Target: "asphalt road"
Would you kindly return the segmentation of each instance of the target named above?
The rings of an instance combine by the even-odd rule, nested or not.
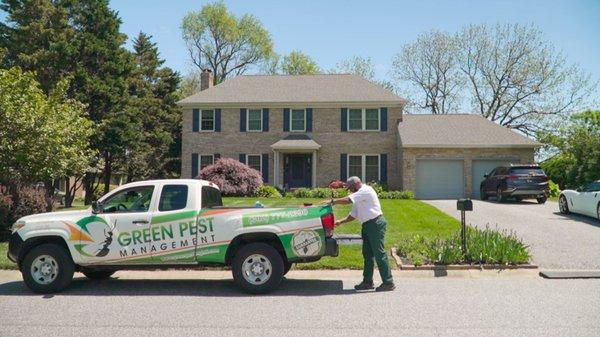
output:
[[[522,240],[531,247],[533,262],[546,269],[600,269],[600,221],[593,218],[574,214],[568,215],[559,214],[557,202],[548,202],[541,205],[533,201],[498,203],[494,201],[487,201],[473,200],[473,211],[466,214],[467,223],[480,227],[491,226],[515,231]],[[427,202],[460,220],[460,213],[456,209],[456,200],[434,200]]]
[[[145,336],[304,336],[486,336],[600,336],[600,280],[548,280],[533,276],[467,278],[455,277],[414,277],[395,271],[397,291],[389,293],[357,293],[351,288],[360,277],[360,271],[292,271],[276,293],[263,296],[249,296],[239,292],[226,272],[119,272],[116,279],[99,282],[78,278],[69,290],[55,295],[38,295],[30,293],[24,286],[17,272],[0,271],[0,336]]]

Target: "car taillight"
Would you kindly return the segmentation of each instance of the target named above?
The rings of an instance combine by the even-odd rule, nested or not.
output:
[[[542,176],[541,179],[542,183],[543,182],[549,181],[549,177],[547,176]]]
[[[323,227],[328,233],[334,229],[335,225],[335,221],[333,213],[329,213],[322,216],[321,217],[321,222]]]
[[[507,175],[506,180],[515,180],[519,179],[519,176],[511,175],[512,176],[508,176]]]

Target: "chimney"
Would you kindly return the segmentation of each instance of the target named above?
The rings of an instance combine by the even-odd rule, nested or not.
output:
[[[213,74],[211,70],[209,69],[203,69],[203,70],[200,77],[200,90],[202,91],[207,89],[213,86]]]

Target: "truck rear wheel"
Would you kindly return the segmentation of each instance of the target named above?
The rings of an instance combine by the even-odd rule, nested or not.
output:
[[[71,283],[74,272],[74,264],[69,254],[64,247],[56,244],[44,244],[35,247],[28,252],[24,258],[21,270],[25,284],[34,292],[39,293],[51,293],[60,291],[64,289]]]
[[[285,275],[289,272],[293,265],[293,263],[285,261],[284,262],[284,270],[283,275]]]
[[[282,280],[284,271],[284,263],[282,257],[275,248],[270,245],[263,243],[252,243],[242,246],[235,255],[232,265],[232,270],[234,281],[245,291],[256,294],[263,294],[275,290]]]

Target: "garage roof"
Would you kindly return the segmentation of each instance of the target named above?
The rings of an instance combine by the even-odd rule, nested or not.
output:
[[[477,114],[405,114],[398,126],[401,146],[407,148],[425,148],[434,147],[457,148],[532,148],[541,146],[541,144],[508,128],[499,125]]]
[[[178,104],[183,105],[222,103],[352,103],[363,103],[367,102],[401,104],[404,100],[390,91],[360,76],[349,74],[317,74],[315,75],[244,75],[235,77],[205,90],[201,91],[178,102]]]

